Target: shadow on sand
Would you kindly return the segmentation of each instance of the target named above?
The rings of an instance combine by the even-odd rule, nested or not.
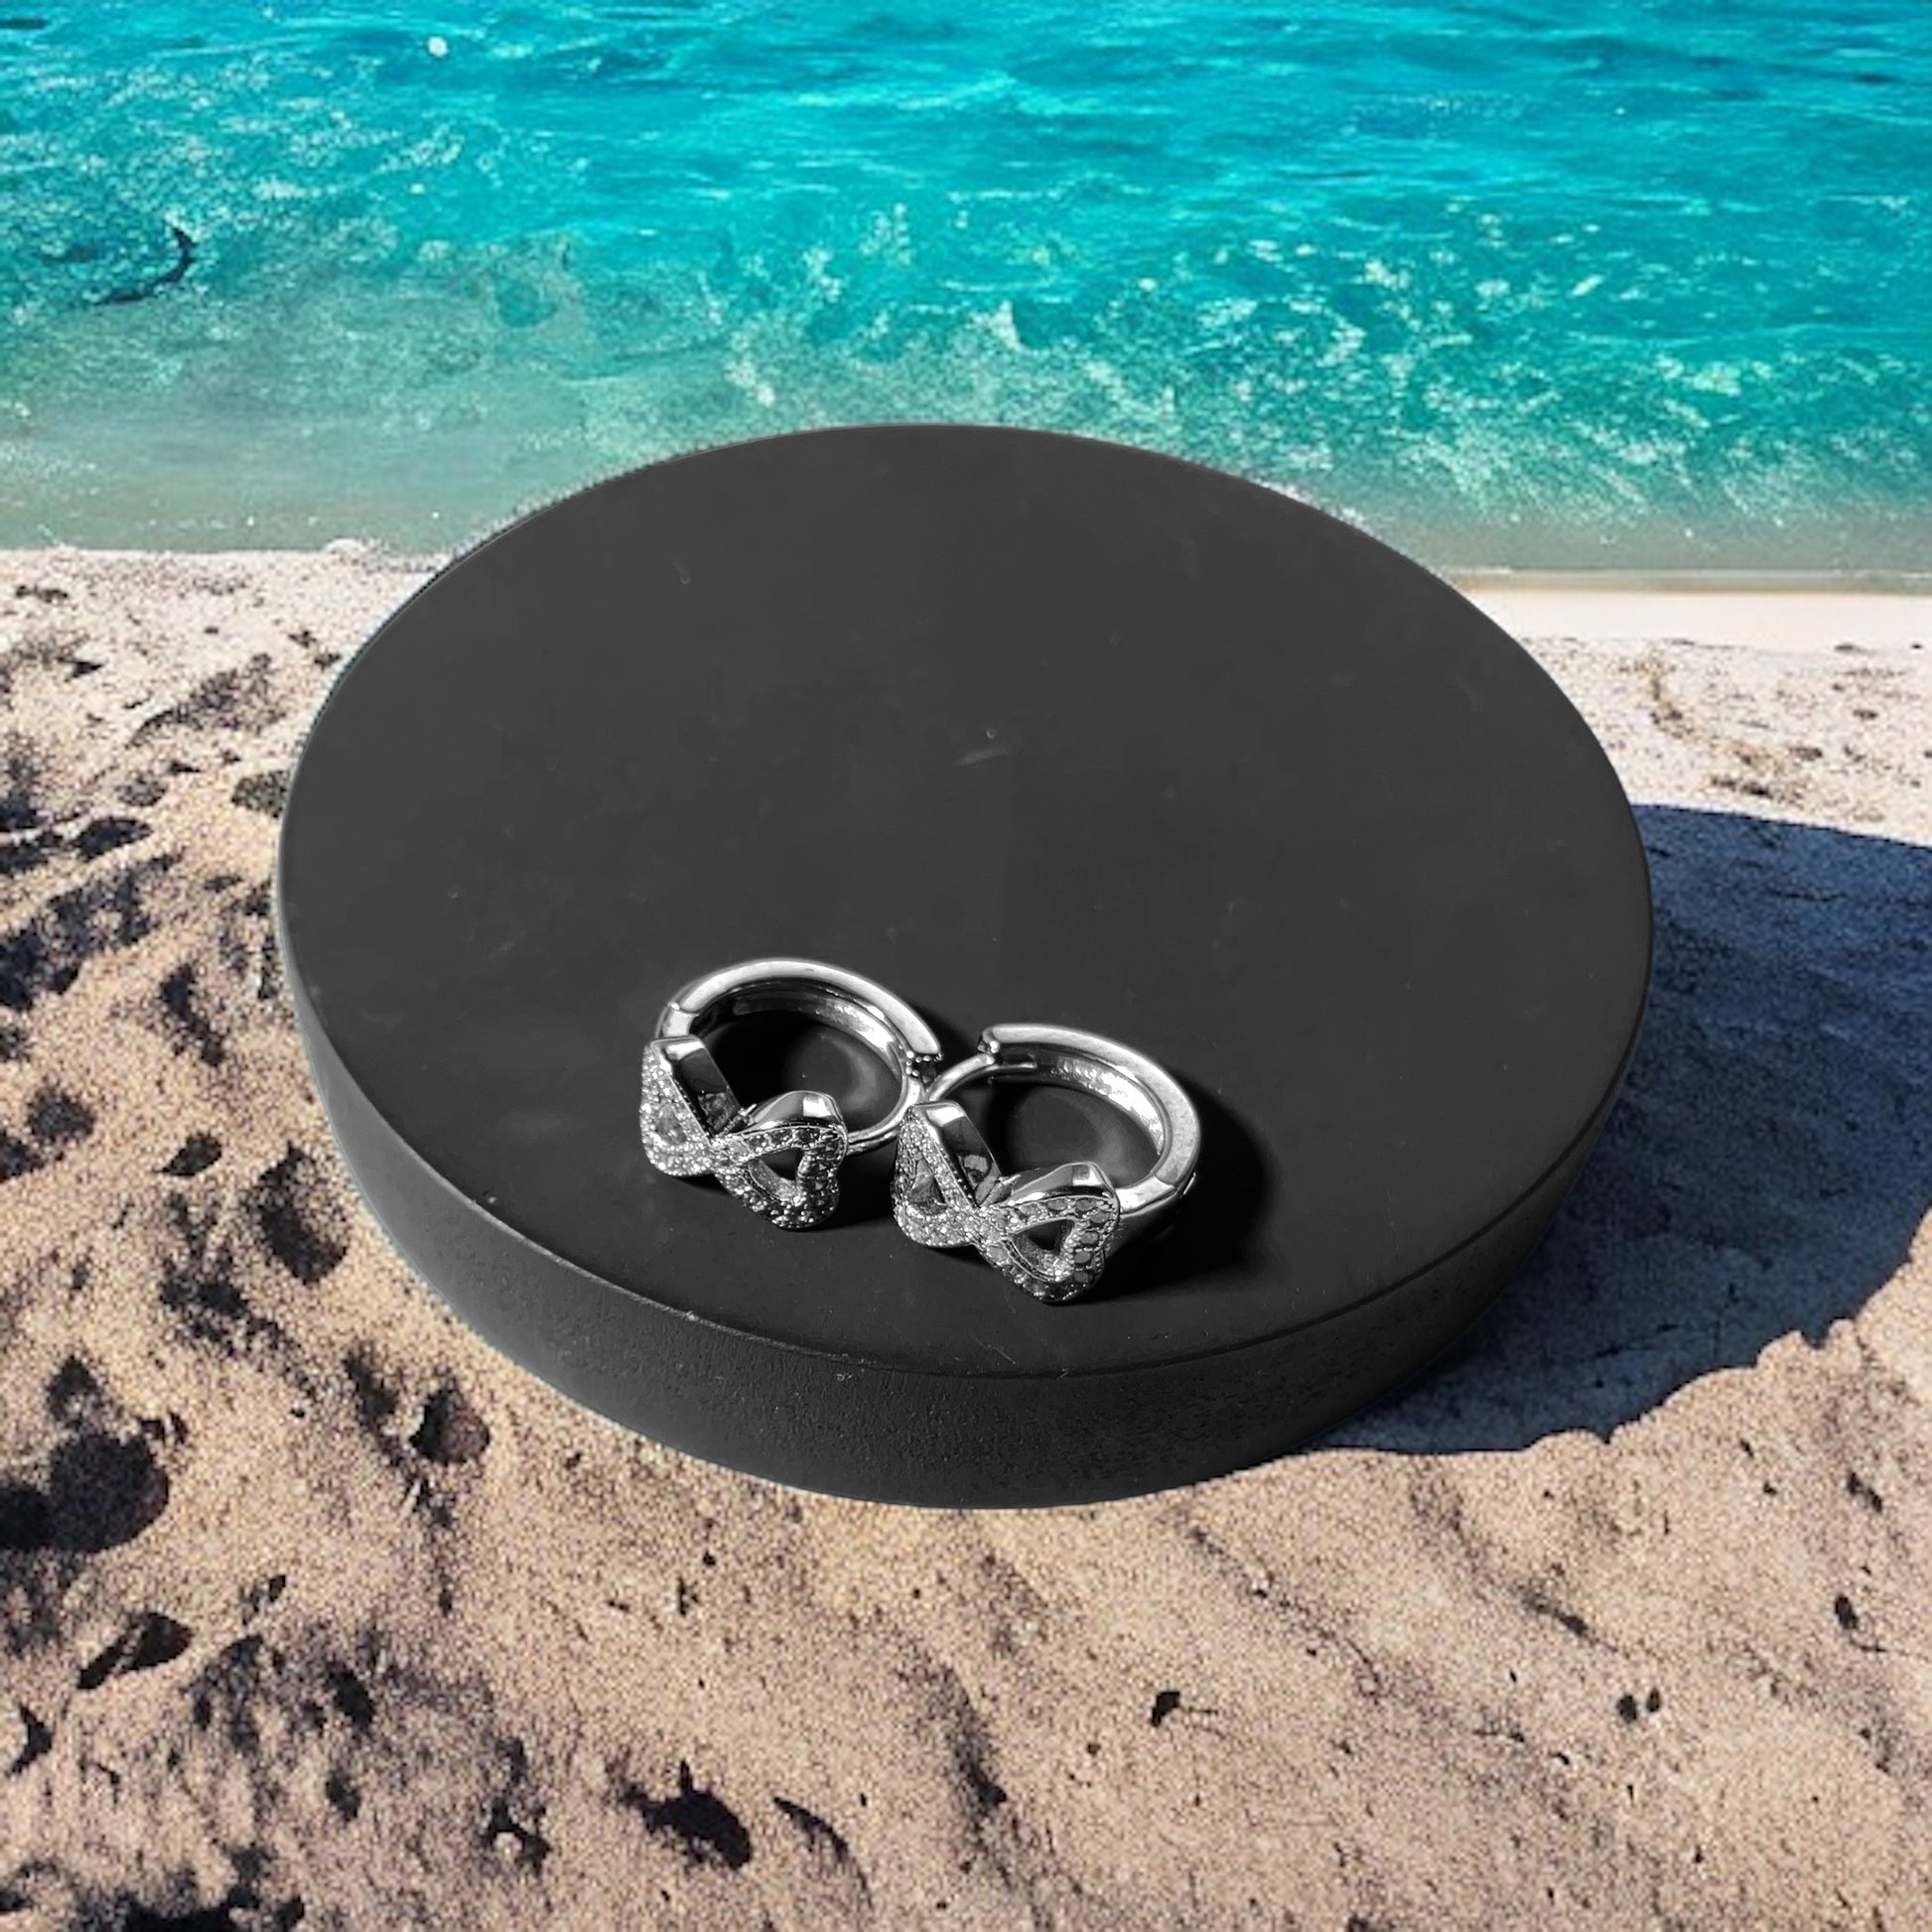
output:
[[[1623,1092],[1580,1180],[1527,1265],[1473,1327],[1416,1378],[1307,1448],[1365,1448],[1418,1452],[1510,1449],[1562,1431],[1608,1433],[1709,1371],[1750,1364],[1769,1342],[1796,1331],[1816,1343],[1833,1320],[1855,1313],[1898,1269],[1932,1200],[1932,850],[1855,833],[1654,805],[1637,811],[1651,866],[1656,915],[1654,978],[1642,1037]]]

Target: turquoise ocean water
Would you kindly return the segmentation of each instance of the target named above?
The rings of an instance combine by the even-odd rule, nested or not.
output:
[[[1011,421],[1150,445],[1282,484],[1438,565],[1923,569],[1932,559],[1932,6],[1925,0],[1355,0],[1325,5],[986,1],[413,6],[26,0],[0,27],[0,542],[231,547],[367,535],[412,548],[449,548],[591,479],[690,448],[825,423],[897,419]]]

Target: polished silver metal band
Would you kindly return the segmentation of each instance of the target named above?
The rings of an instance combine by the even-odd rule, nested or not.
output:
[[[895,1217],[904,1233],[927,1246],[974,1246],[1009,1279],[1045,1302],[1074,1301],[1094,1288],[1114,1247],[1175,1204],[1193,1183],[1201,1148],[1198,1114],[1178,1082],[1149,1056],[1103,1035],[1047,1025],[1004,1024],[987,1028],[974,1054],[935,1076],[901,1128],[894,1190]],[[1060,1084],[1090,1092],[1136,1121],[1157,1151],[1154,1167],[1132,1185],[1117,1189],[1095,1163],[1083,1162],[1004,1177],[978,1131],[952,1096],[975,1081]],[[1033,1235],[1052,1225],[1065,1229],[1058,1251],[1047,1250]]]
[[[940,1063],[941,1046],[928,1026],[907,1003],[877,982],[825,962],[778,957],[753,960],[718,970],[689,983],[666,1004],[657,1021],[657,1035],[672,1038],[702,1035],[730,1019],[767,1011],[789,1012],[814,1019],[855,1036],[886,1062],[899,1080],[899,1093],[887,1115],[863,1129],[847,1129],[849,1153],[864,1153],[895,1139],[906,1109],[921,1096],[924,1078]]]
[[[665,1005],[643,1058],[639,1125],[647,1157],[660,1171],[677,1174],[710,1173],[749,1206],[785,1228],[815,1227],[836,1208],[839,1167],[849,1154],[866,1152],[893,1140],[940,1057],[939,1042],[917,1013],[889,989],[843,968],[810,959],[775,957],[740,962],[692,981]],[[834,1098],[799,1090],[748,1108],[737,1099],[705,1047],[702,1035],[733,1018],[770,1011],[791,1012],[820,1021],[858,1039],[884,1060],[899,1081],[895,1103],[881,1119],[859,1130],[848,1127]],[[766,1156],[797,1155],[795,1177],[775,1174]]]

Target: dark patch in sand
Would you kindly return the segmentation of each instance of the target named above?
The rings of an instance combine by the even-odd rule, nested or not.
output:
[[[190,1700],[191,1719],[198,1729],[212,1729],[218,1715],[229,1744],[244,1754],[253,1754],[260,1742],[259,1730],[252,1714],[253,1706],[262,1695],[262,1676],[268,1653],[260,1635],[247,1635],[228,1644],[207,1665],[193,1684]]]
[[[119,786],[116,795],[124,803],[141,808],[151,807],[161,801],[167,790],[161,778],[149,771],[132,775]]]
[[[52,1729],[36,1713],[23,1703],[18,1703],[17,1708],[24,1731],[24,1740],[19,1751],[6,1769],[9,1776],[18,1776],[50,1750],[53,1739]]]
[[[24,1014],[44,995],[64,993],[73,984],[84,962],[107,952],[130,947],[154,930],[157,922],[142,900],[147,880],[176,863],[174,855],[162,854],[56,896],[30,923],[0,935],[0,1006]]]
[[[467,1463],[481,1458],[490,1443],[490,1433],[486,1423],[454,1383],[447,1383],[432,1393],[425,1404],[422,1420],[410,1441],[419,1453],[433,1461],[445,1464]]]
[[[175,1050],[179,1053],[194,1045],[207,1065],[220,1065],[225,1057],[225,1044],[218,1032],[200,1006],[198,998],[198,969],[194,961],[186,961],[164,977],[159,988],[161,1002],[170,1022],[169,1032],[174,1035]]]
[[[777,1810],[798,1828],[809,1846],[827,1851],[836,1864],[848,1864],[851,1861],[850,1847],[841,1833],[827,1821],[806,1807],[774,1794],[773,1803]]]
[[[527,1825],[519,1821],[511,1811],[508,1799],[504,1798],[494,1802],[483,1834],[483,1842],[486,1846],[508,1852],[517,1865],[539,1874],[553,1848],[536,1823]],[[540,1811],[533,1815],[540,1821]]]
[[[263,1003],[271,1003],[280,998],[284,984],[276,935],[272,928],[263,934],[260,948],[256,990],[256,998]]]
[[[373,1722],[375,1709],[372,1697],[362,1678],[346,1664],[331,1665],[327,1674],[327,1683],[330,1695],[338,1710],[357,1732],[367,1732]]]
[[[248,1206],[271,1252],[287,1271],[308,1286],[322,1281],[340,1264],[349,1247],[347,1218],[316,1160],[292,1142],[281,1161],[260,1174],[248,1193]]]
[[[85,1103],[49,1082],[39,1088],[29,1102],[27,1124],[34,1139],[45,1147],[64,1149],[87,1137],[95,1125],[96,1115]]]
[[[0,1182],[14,1179],[36,1171],[45,1165],[43,1156],[33,1147],[4,1128],[0,1128]]]
[[[110,1678],[155,1668],[182,1656],[193,1641],[193,1631],[175,1619],[157,1612],[148,1611],[139,1613],[119,1636],[80,1669],[76,1681],[79,1691],[94,1691]]]
[[[242,1596],[243,1614],[251,1619],[276,1603],[286,1591],[288,1581],[287,1573],[275,1573],[258,1584],[248,1586]]]
[[[399,1397],[380,1372],[371,1353],[359,1344],[344,1358],[344,1368],[351,1386],[358,1418],[365,1429],[380,1440],[399,1405]]]
[[[0,758],[0,834],[20,834],[39,829],[42,817],[33,799],[39,775],[38,763],[23,744],[17,743],[9,746]]]
[[[959,1767],[977,1815],[982,1819],[1008,1802],[1008,1793],[991,1775],[982,1758],[976,1754],[962,1753],[959,1758]]]
[[[119,1437],[90,1428],[61,1444],[52,1456],[46,1489],[49,1548],[91,1554],[124,1545],[150,1527],[168,1507],[171,1481],[142,1436]]]
[[[178,1914],[156,1912],[138,1903],[123,1901],[120,1908],[126,1915],[107,1921],[112,1932],[251,1932],[255,1920],[238,1921],[232,1908],[225,1904],[189,1910]]]
[[[272,818],[279,818],[285,805],[290,775],[285,769],[246,775],[237,781],[231,791],[231,801],[242,808],[260,812]]]
[[[51,1518],[47,1498],[41,1490],[30,1485],[11,1483],[0,1485],[0,1552],[13,1551],[28,1552],[48,1548],[51,1537]]]
[[[95,1376],[78,1357],[69,1356],[49,1380],[44,1394],[49,1418],[70,1427],[92,1420],[101,1420],[107,1407],[104,1392]]]
[[[260,1337],[278,1344],[286,1339],[278,1325],[253,1311],[235,1279],[233,1242],[225,1237],[215,1246],[211,1237],[220,1217],[218,1206],[198,1217],[185,1194],[174,1192],[167,1197],[167,1208],[183,1244],[181,1254],[164,1258],[160,1297],[163,1305],[179,1314],[190,1336],[228,1352],[248,1338]]]
[[[270,655],[258,651],[244,667],[231,667],[215,672],[196,686],[182,702],[153,715],[134,730],[127,742],[137,746],[171,729],[180,727],[196,733],[222,728],[254,732],[280,721],[288,707],[275,695]]]
[[[0,877],[18,877],[43,866],[64,844],[58,832],[48,827],[29,837],[21,836],[8,837],[0,845]]]
[[[991,1741],[987,1726],[955,1671],[941,1663],[925,1674],[935,1723],[950,1742],[957,1789],[970,1827],[978,1833],[1008,1801],[1008,1793],[994,1775],[991,1766]]]
[[[210,1133],[197,1132],[189,1137],[164,1166],[161,1173],[176,1177],[192,1177],[201,1173],[221,1159],[222,1147],[218,1139]]]
[[[618,1803],[636,1812],[650,1833],[676,1840],[690,1864],[711,1863],[736,1871],[750,1862],[754,1852],[751,1837],[741,1818],[713,1792],[696,1786],[687,1760],[678,1765],[678,1791],[670,1797],[655,1800],[641,1783],[623,1783],[618,1794]]]
[[[90,861],[108,852],[152,837],[152,828],[144,820],[126,816],[105,816],[88,822],[75,837],[74,847],[83,859]]]

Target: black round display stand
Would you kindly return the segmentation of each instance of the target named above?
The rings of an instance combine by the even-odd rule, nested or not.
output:
[[[812,1489],[927,1505],[1026,1505],[1100,1499],[1197,1480],[1277,1454],[1391,1387],[1451,1340],[1520,1265],[1581,1169],[1633,1053],[1649,979],[1651,913],[1644,852],[1617,777],[1584,721],[1534,660],[1449,586],[1360,531],[1263,487],[1186,463],[1097,441],[1002,428],[908,425],[817,431],[717,449],[622,475],[528,517],[451,563],[405,603],[345,667],[306,738],[280,834],[276,917],[304,1041],[331,1124],[373,1212],[418,1273],[484,1338],[579,1402],[684,1450]],[[837,1219],[809,1233],[772,1228],[714,1184],[653,1172],[636,1129],[640,1053],[662,1002],[702,971],[767,953],[824,958],[885,982],[921,1009],[958,1052],[991,1021],[1053,1022],[1119,1037],[1165,1063],[1194,1095],[1205,1127],[1198,1186],[1171,1217],[1115,1255],[1096,1300],[1041,1306],[976,1257],[913,1246],[889,1216],[890,1147],[849,1169]],[[884,1073],[816,1028],[747,1021],[717,1053],[742,1095],[826,1086],[860,1119],[885,1106]],[[987,1121],[1004,1168],[1092,1157],[1127,1180],[1147,1150],[1082,1095],[1036,1089]]]

